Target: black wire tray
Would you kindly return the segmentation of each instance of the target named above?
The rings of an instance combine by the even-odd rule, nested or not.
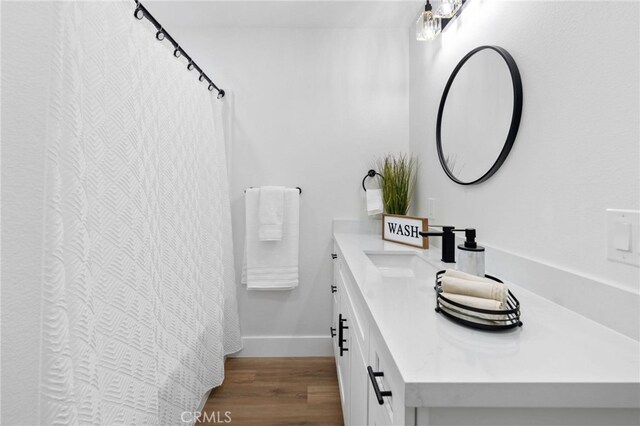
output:
[[[451,300],[441,295],[441,280],[446,270],[437,271],[436,278],[436,284],[434,288],[436,292],[436,312],[440,313],[454,322],[473,328],[489,331],[498,331],[511,329],[516,327],[520,327],[524,324],[520,320],[520,303],[510,290],[508,290],[507,305],[507,309],[503,310],[489,310],[468,306]],[[503,283],[500,279],[485,274],[485,277],[500,283]],[[478,318],[477,314],[483,314],[487,316],[492,316],[489,318]],[[447,307],[442,302],[454,308]]]

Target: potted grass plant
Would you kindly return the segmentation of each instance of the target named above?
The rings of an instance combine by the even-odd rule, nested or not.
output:
[[[428,238],[423,236],[419,233],[428,231],[428,218],[412,217],[407,215],[412,203],[417,177],[417,161],[415,157],[404,154],[395,155],[391,154],[376,162],[379,172],[378,182],[381,189],[384,212],[382,219],[382,236],[383,240],[425,249],[429,247]]]
[[[384,209],[386,214],[397,215],[407,215],[414,195],[417,176],[417,161],[415,157],[404,154],[390,154],[377,161],[378,172],[383,176],[378,177],[379,183],[382,193]]]

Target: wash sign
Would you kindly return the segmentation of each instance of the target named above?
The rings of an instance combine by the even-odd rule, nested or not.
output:
[[[383,224],[382,237],[383,240],[407,245],[424,249],[428,249],[428,238],[420,236],[419,232],[427,232],[428,228],[428,219],[416,217],[396,215],[388,215],[384,214],[382,224]]]

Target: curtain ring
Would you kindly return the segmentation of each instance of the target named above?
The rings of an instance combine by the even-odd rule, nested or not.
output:
[[[142,20],[144,17],[144,12],[138,1],[136,1],[137,6],[134,12],[134,17],[139,20]]]
[[[175,48],[175,49],[173,53],[174,57],[179,58],[181,55],[181,49],[179,45]]]
[[[202,81],[200,82],[204,81],[204,75],[202,72],[199,77],[199,81]]]
[[[225,95],[225,91],[223,89],[219,89],[217,97],[217,99],[222,99]]]
[[[208,87],[209,92],[210,91],[213,91],[214,90],[214,86],[213,83],[210,83]]]
[[[193,70],[195,66],[194,67],[193,61],[190,60],[187,66],[187,68],[189,71]]]
[[[165,36],[165,35],[164,31],[162,27],[160,27],[156,34],[156,39],[160,41],[164,40]]]

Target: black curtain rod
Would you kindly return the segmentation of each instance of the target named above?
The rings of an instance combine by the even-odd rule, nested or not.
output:
[[[160,41],[168,39],[174,48],[173,54],[177,58],[183,55],[188,62],[187,69],[190,71],[194,69],[200,73],[199,80],[202,81],[206,81],[209,83],[208,90],[212,91],[215,89],[218,93],[217,98],[220,99],[225,96],[225,91],[217,87],[212,81],[192,59],[180,46],[175,40],[150,13],[141,3],[139,0],[135,0],[136,8],[133,15],[139,20],[145,18],[151,22],[157,30],[156,35],[156,39]]]

